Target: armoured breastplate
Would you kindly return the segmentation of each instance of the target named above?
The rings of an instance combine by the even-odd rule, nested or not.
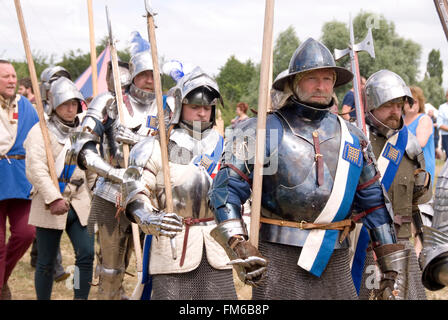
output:
[[[202,139],[198,140],[191,137],[185,129],[175,128],[171,134],[169,144],[169,153],[171,172],[175,182],[172,186],[173,202],[173,206],[176,213],[184,217],[205,218],[213,217],[213,212],[208,208],[207,195],[213,181],[204,168],[193,164],[193,160],[198,156],[202,154],[211,154],[219,140],[219,136],[217,132],[211,129],[207,130],[201,135]],[[164,198],[164,189],[159,193],[159,199]]]
[[[262,216],[270,218],[294,221],[304,221],[313,222],[324,208],[332,190],[338,159],[340,144],[340,125],[336,117],[328,112],[321,118],[314,120],[306,120],[298,114],[300,106],[293,105],[280,109],[276,113],[283,125],[283,137],[275,154],[270,155],[278,157],[278,168],[275,174],[263,176]],[[315,157],[316,153],[312,134],[317,130],[320,147],[320,152],[323,156],[323,183],[320,187],[317,182],[317,173]]]

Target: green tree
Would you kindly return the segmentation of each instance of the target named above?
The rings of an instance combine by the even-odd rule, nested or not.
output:
[[[288,68],[291,57],[300,44],[300,41],[296,34],[295,29],[290,25],[287,29],[279,34],[275,42],[275,45],[273,51],[273,76],[274,80],[279,73]]]
[[[37,76],[39,81],[40,74],[43,70],[53,63],[54,58],[53,56],[49,57],[46,55],[39,52],[36,52],[32,54]],[[12,60],[11,62],[15,69],[17,75],[17,79],[21,79],[26,77],[30,77],[28,65],[27,61],[20,61]]]
[[[437,110],[442,103],[446,102],[444,89],[442,87],[439,83],[439,77],[428,77],[428,75],[425,75],[424,79],[416,84],[422,88],[427,102],[434,106]]]
[[[427,74],[428,74],[430,78],[437,78],[438,80],[438,84],[442,86],[443,78],[443,63],[440,58],[440,51],[438,50],[432,49],[428,56],[427,69]]]
[[[417,78],[421,52],[421,46],[413,41],[401,37],[396,33],[394,23],[385,19],[384,16],[362,11],[353,19],[355,43],[362,41],[365,37],[367,33],[368,27],[372,22],[372,17],[374,17],[374,24],[372,29],[372,33],[375,50],[375,59],[371,58],[367,52],[358,52],[360,74],[367,78],[373,73],[382,69],[388,69],[400,75],[407,84],[413,84],[417,82]],[[349,33],[347,25],[344,29],[340,22],[333,21],[323,25],[321,40],[333,53],[335,48],[339,49],[343,49],[347,47],[349,43]],[[340,102],[345,92],[350,88],[351,84],[336,90]],[[345,57],[336,63],[341,66],[349,67],[349,58]]]
[[[243,95],[247,93],[249,89],[248,86],[251,80],[255,75],[255,68],[251,60],[248,60],[244,63],[240,62],[233,54],[227,61],[225,65],[219,69],[220,71],[216,78],[222,96],[226,107],[222,111],[222,116],[226,125],[230,124],[230,120],[235,116],[235,105],[242,100]]]

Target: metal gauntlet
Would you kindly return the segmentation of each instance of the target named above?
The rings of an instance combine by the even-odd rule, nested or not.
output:
[[[132,130],[128,128],[123,126],[121,125],[122,124],[118,125],[117,130],[115,137],[117,141],[122,143],[127,144],[132,146],[143,140],[145,137],[133,132]]]
[[[183,219],[175,213],[166,213],[162,211],[158,211],[151,206],[148,202],[140,200],[135,200],[126,206],[126,215],[136,222],[140,227],[144,233],[159,236],[164,236],[172,238],[176,236],[177,233],[182,231]]]
[[[377,262],[382,273],[382,276],[380,284],[380,288],[375,297],[380,300],[402,300],[407,299],[408,295],[409,283],[408,279],[410,271],[410,267],[411,249],[404,249],[404,245],[400,244],[389,244],[374,248],[375,253],[377,256]]]
[[[247,241],[247,229],[242,219],[232,219],[221,223],[211,231],[211,235],[225,250],[231,260],[229,264],[234,266],[239,278],[242,282],[256,287],[262,280],[266,271],[267,261],[251,243]]]

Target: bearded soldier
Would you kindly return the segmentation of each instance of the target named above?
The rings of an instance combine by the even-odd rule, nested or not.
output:
[[[362,219],[365,226],[369,229],[384,276],[381,283],[380,298],[393,299],[394,282],[401,281],[400,267],[393,263],[404,251],[402,246],[396,244],[390,208],[377,177],[377,170],[373,154],[363,133],[357,128],[331,112],[333,88],[349,82],[353,76],[350,71],[336,66],[333,56],[325,46],[310,37],[297,48],[290,61],[288,73],[274,81],[273,87],[289,96],[285,103],[267,117],[266,130],[266,147],[261,206],[261,221],[259,250],[248,241],[248,233],[241,217],[241,206],[251,194],[251,182],[253,176],[256,120],[250,120],[226,147],[221,168],[214,180],[209,196],[218,226],[212,231],[213,235],[226,250],[242,281],[254,286],[252,299],[357,299],[357,294],[351,277],[347,236],[355,223],[348,217],[351,206],[366,213]]]
[[[217,109],[216,105],[221,99],[217,83],[198,67],[190,73],[184,76],[171,91],[175,101],[175,109],[168,132],[168,144],[169,164],[172,187],[174,212],[166,212],[164,208],[166,203],[165,197],[160,144],[157,137],[149,137],[135,146],[130,155],[129,168],[125,174],[123,186],[127,216],[138,224],[145,233],[157,236],[153,237],[149,262],[149,272],[152,277],[153,299],[180,299],[185,300],[196,299],[236,299],[236,295],[231,267],[227,265],[229,261],[224,251],[210,236],[210,231],[215,225],[213,214],[207,204],[207,195],[223,149],[223,138],[213,128]],[[178,259],[173,259],[170,238],[175,238]],[[182,220],[186,227],[182,229]]]
[[[368,126],[369,139],[374,153],[378,162],[378,167],[381,174],[381,181],[391,200],[394,211],[394,220],[398,242],[410,249],[414,247],[410,241],[412,237],[420,236],[422,223],[417,205],[426,202],[432,197],[430,188],[431,182],[430,175],[426,172],[423,152],[416,137],[412,134],[404,124],[402,117],[403,107],[406,99],[412,106],[413,100],[411,92],[401,77],[388,70],[381,70],[368,77],[365,88],[366,112],[366,122]],[[409,250],[408,264],[403,266],[409,279],[407,285],[402,284],[403,299],[426,299],[425,291],[421,281],[421,276],[416,255],[414,250]],[[361,283],[360,299],[368,299],[368,291],[366,287],[366,280]],[[372,253],[368,252],[365,268],[374,265]],[[364,277],[369,276],[368,272],[364,272]]]
[[[47,122],[51,145],[51,151],[54,155],[56,172],[59,177],[59,188],[53,184],[50,175],[40,125],[36,124],[30,131],[24,144],[27,152],[26,167],[27,176],[34,187],[29,224],[36,226],[36,237],[38,250],[35,277],[35,285],[37,300],[47,300],[51,298],[53,278],[62,232],[65,229],[74,247],[79,285],[74,287],[74,299],[87,299],[89,294],[92,275],[94,256],[94,237],[87,232],[87,222],[90,209],[90,191],[95,180],[95,174],[89,171],[84,172],[75,166],[64,166],[65,155],[70,145],[70,135],[81,122],[78,114],[82,113],[82,107],[83,97],[71,80],[61,77],[51,84],[49,99],[52,111]]]
[[[127,71],[125,62],[120,63],[120,80],[124,90],[123,99],[123,110],[125,126],[121,126],[113,88],[112,72],[109,72],[109,92],[103,93],[95,97],[90,104],[80,130],[73,136],[72,147],[66,158],[67,163],[77,163],[81,169],[94,171],[100,176],[96,182],[89,221],[89,227],[98,224],[98,236],[100,251],[96,271],[99,276],[98,298],[107,300],[112,299],[126,299],[122,285],[122,280],[132,252],[132,232],[129,220],[122,216],[116,218],[117,210],[116,204],[120,204],[121,184],[124,164],[122,150],[122,143],[126,143],[132,146],[145,136],[150,135],[156,131],[158,126],[157,109],[153,83],[153,68],[151,56],[148,50],[132,55]]]

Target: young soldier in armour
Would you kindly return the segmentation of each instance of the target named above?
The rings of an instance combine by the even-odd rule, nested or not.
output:
[[[66,231],[73,245],[76,260],[75,265],[77,269],[77,283],[74,287],[74,298],[87,300],[89,294],[93,268],[94,254],[94,237],[87,232],[87,222],[90,209],[91,190],[97,175],[88,171],[84,172],[75,166],[64,166],[65,155],[70,145],[70,134],[81,124],[78,114],[82,113],[82,105],[83,97],[71,80],[62,77],[51,84],[49,99],[52,109],[47,122],[52,152],[55,160],[55,167],[59,180],[59,187],[55,186],[50,175],[40,125],[36,124],[31,130],[24,144],[27,151],[26,168],[27,176],[34,187],[29,224],[36,226],[37,261],[35,275],[35,287],[38,300],[51,300],[54,273],[62,232]]]
[[[157,136],[148,138],[134,146],[130,156],[129,167],[125,174],[123,188],[127,216],[138,224],[145,233],[156,236],[152,238],[149,266],[149,273],[152,277],[153,299],[197,300],[202,299],[236,299],[232,270],[225,252],[210,235],[210,230],[216,226],[213,215],[207,204],[207,195],[223,149],[223,139],[213,127],[217,109],[216,105],[221,99],[217,83],[198,67],[190,73],[184,76],[171,91],[175,101],[175,109],[168,132],[168,148],[170,175],[172,187],[174,212],[165,212],[165,197],[160,146]],[[172,258],[171,240],[176,242],[177,259]]]

